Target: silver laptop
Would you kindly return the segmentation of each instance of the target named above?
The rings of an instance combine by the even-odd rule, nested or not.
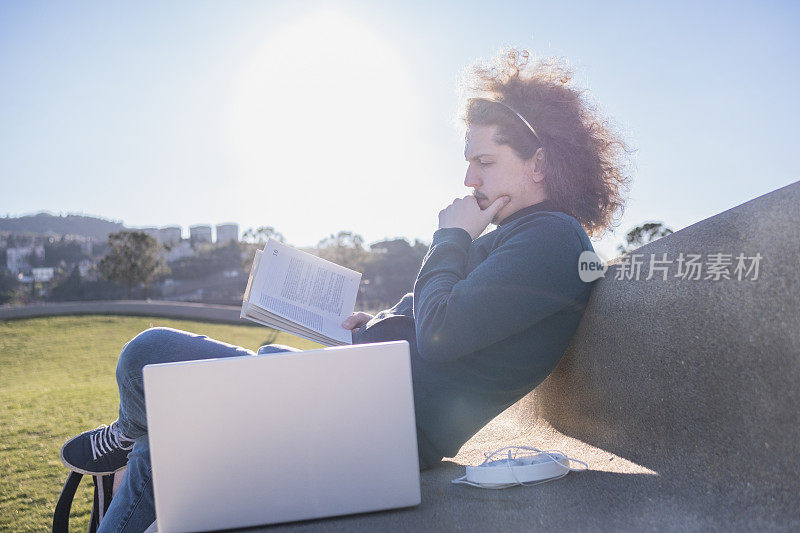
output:
[[[398,341],[297,352],[151,365],[143,370],[158,532],[201,531],[278,523],[418,505],[421,501],[419,469],[408,342]]]

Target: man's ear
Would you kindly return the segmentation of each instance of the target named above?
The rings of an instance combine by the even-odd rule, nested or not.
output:
[[[536,152],[533,157],[528,160],[528,170],[533,181],[537,183],[541,182],[545,176],[544,172],[545,154],[543,148],[539,148]]]

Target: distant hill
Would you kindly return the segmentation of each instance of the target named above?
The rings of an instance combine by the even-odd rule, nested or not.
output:
[[[100,241],[105,241],[109,233],[117,232],[126,228],[122,223],[89,216],[76,215],[57,216],[43,212],[35,215],[30,215],[19,217],[10,217],[0,218],[0,232],[44,234],[48,233],[82,235],[87,237],[91,237]]]

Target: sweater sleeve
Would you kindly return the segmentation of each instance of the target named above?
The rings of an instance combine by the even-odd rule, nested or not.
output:
[[[579,238],[569,224],[551,217],[542,217],[522,224],[510,234],[501,238],[485,260],[466,275],[467,260],[471,239],[467,232],[459,228],[444,228],[436,231],[414,286],[414,312],[418,348],[421,358],[437,362],[448,362],[482,349],[520,332],[573,303],[587,287],[578,277],[578,258],[583,248]]]

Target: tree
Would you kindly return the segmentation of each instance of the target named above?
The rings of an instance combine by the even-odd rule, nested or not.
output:
[[[221,245],[217,244],[200,249],[192,256],[186,257],[169,263],[173,279],[185,280],[202,278],[227,271],[242,269],[242,251],[238,242],[231,241]]]
[[[261,226],[256,229],[250,228],[243,232],[241,247],[242,253],[241,268],[246,272],[250,271],[252,265],[256,250],[264,246],[270,237],[282,243],[286,242],[285,237],[272,226]]]
[[[673,230],[667,227],[661,222],[645,222],[645,223],[630,230],[626,235],[626,244],[618,246],[618,251],[622,254],[629,252],[657,239],[673,233]]]
[[[364,265],[360,298],[360,302],[365,308],[374,309],[394,304],[402,296],[413,289],[414,281],[419,271],[423,258],[427,252],[428,246],[417,239],[413,246],[404,238],[375,242],[370,247],[370,252]]]
[[[0,304],[11,302],[14,302],[17,298],[21,284],[19,283],[18,278],[9,271],[3,268],[0,268]]]
[[[286,242],[285,237],[281,233],[276,231],[272,226],[261,226],[256,229],[250,228],[243,233],[242,238],[244,242],[261,245],[265,244],[270,237],[282,243]]]
[[[44,255],[43,266],[48,266],[56,267],[62,265],[72,265],[81,261],[85,256],[79,243],[75,241],[66,241],[63,236],[60,239],[52,238],[44,243]]]
[[[68,276],[61,278],[52,288],[47,299],[54,301],[70,301],[83,299],[82,281],[80,274],[79,267],[75,265]]]
[[[130,298],[132,286],[142,283],[146,287],[160,275],[169,273],[169,269],[160,253],[157,241],[145,233],[133,231],[121,231],[109,235],[108,240],[109,250],[99,265],[100,272],[106,279],[125,286],[127,297]]]
[[[335,235],[332,234],[328,237],[318,242],[316,249],[318,256],[335,263],[363,273],[363,267],[367,254],[364,248],[364,240],[360,235],[347,231],[340,231]]]

